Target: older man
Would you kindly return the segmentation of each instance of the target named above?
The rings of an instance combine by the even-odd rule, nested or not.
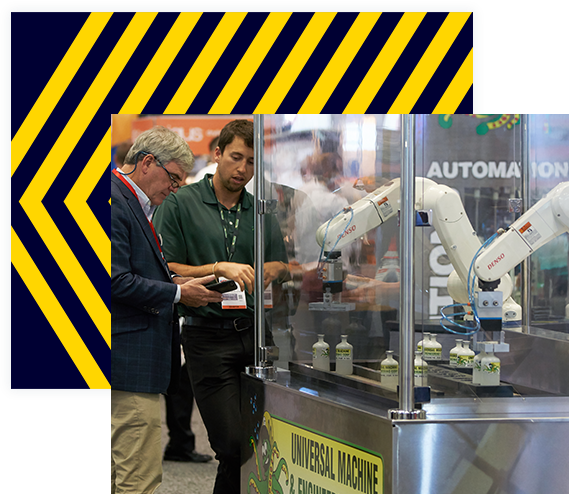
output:
[[[204,287],[214,276],[192,279],[178,277],[170,272],[163,255],[160,239],[156,234],[151,221],[154,209],[172,192],[176,192],[193,166],[194,158],[186,142],[178,135],[163,127],[156,127],[141,134],[135,141],[125,159],[125,163],[121,170],[114,170],[111,179],[111,226],[112,230],[111,309],[112,350],[111,357],[111,493],[154,494],[162,479],[161,426],[159,395],[168,391],[172,376],[179,374],[179,337],[175,303],[198,307],[223,300],[221,295]]]

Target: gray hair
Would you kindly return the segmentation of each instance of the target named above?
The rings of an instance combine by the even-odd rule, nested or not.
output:
[[[135,164],[135,159],[142,159],[142,156],[137,157],[138,153],[143,152],[151,154],[164,165],[172,161],[179,165],[184,172],[189,173],[193,168],[195,160],[194,156],[187,142],[180,135],[165,127],[161,126],[157,126],[142,133],[136,138],[125,159],[125,164]]]

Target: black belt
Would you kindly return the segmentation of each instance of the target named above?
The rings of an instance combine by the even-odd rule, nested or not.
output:
[[[255,325],[253,319],[245,317],[233,319],[211,318],[206,318],[187,316],[184,319],[184,325],[189,326],[217,329],[232,329],[238,331],[243,331]]]

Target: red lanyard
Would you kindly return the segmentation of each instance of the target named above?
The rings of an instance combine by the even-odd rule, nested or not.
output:
[[[125,184],[138,200],[138,196],[136,192],[130,183],[125,179],[121,173],[119,173],[115,168],[111,171]],[[160,243],[157,236],[153,225],[151,221],[147,219],[147,220],[150,226],[157,244],[161,253],[163,258],[164,258],[161,247]]]

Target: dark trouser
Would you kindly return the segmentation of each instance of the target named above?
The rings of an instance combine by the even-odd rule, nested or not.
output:
[[[191,429],[191,419],[193,406],[194,396],[187,367],[187,363],[184,363],[180,370],[180,379],[178,392],[174,394],[165,396],[166,410],[166,422],[169,433],[169,441],[165,451],[171,453],[178,453],[180,454],[193,452],[195,448],[195,436]]]
[[[187,361],[190,367],[190,374],[196,401],[206,428],[211,446],[219,463],[213,494],[240,494],[240,446],[242,427],[240,408],[240,373],[244,371],[246,366],[254,364],[254,329],[250,328],[243,331],[232,329],[218,329],[184,325],[182,333],[182,342]]]

